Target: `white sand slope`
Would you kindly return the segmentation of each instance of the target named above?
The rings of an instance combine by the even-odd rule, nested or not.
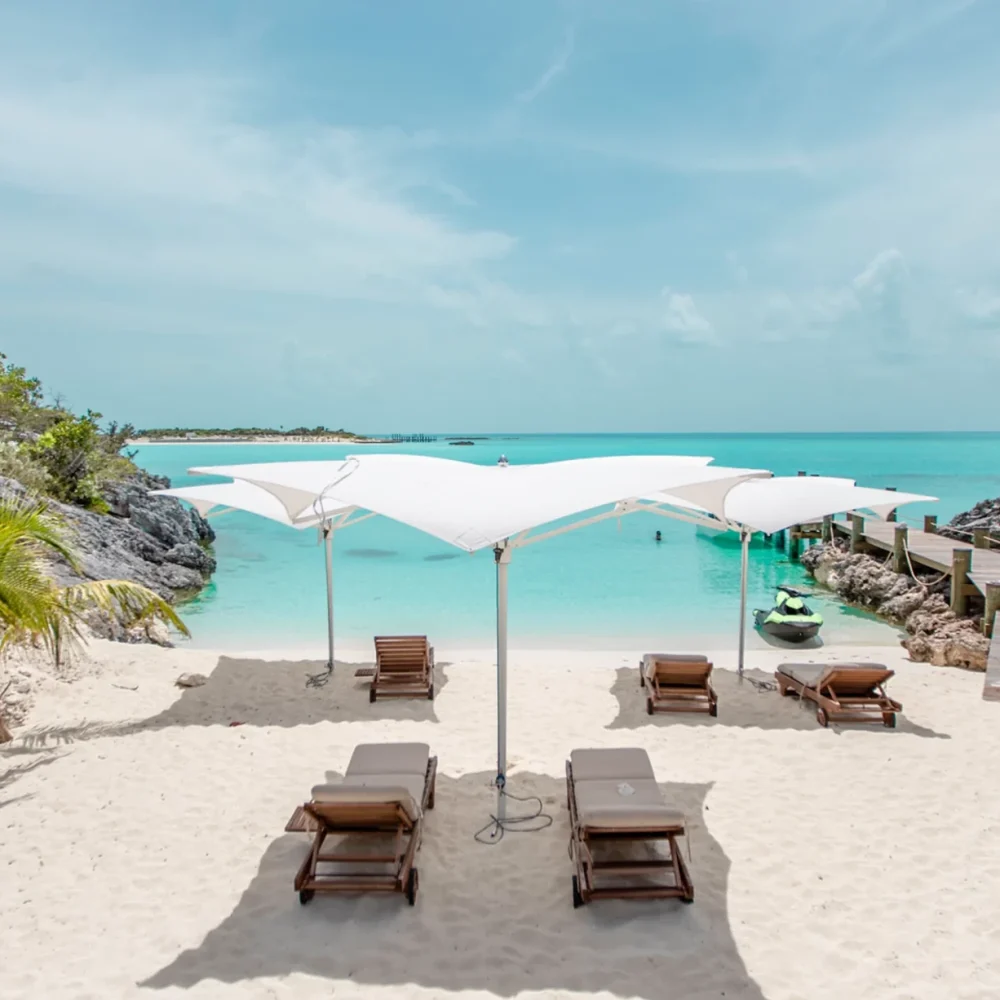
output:
[[[435,702],[368,703],[366,689],[344,668],[327,688],[306,689],[303,677],[317,665],[101,644],[93,649],[97,664],[72,684],[50,684],[40,692],[30,724],[0,756],[1,994],[6,1000],[133,997],[254,998],[526,997],[753,998],[808,1000],[1000,997],[1000,705],[981,702],[982,675],[909,664],[895,648],[849,649],[849,656],[887,660],[899,671],[890,689],[905,705],[900,727],[818,727],[812,711],[734,680],[731,653],[716,654],[719,719],[646,715],[634,665],[641,653],[519,652],[512,656],[510,687],[511,792],[541,797],[553,827],[487,847],[472,840],[492,808],[495,687],[489,653],[437,650],[445,678]],[[420,854],[421,891],[415,909],[398,897],[322,898],[301,908],[291,882],[307,841],[281,831],[313,783],[341,773],[356,742],[391,739],[427,741],[439,758],[438,794]],[[573,911],[563,762],[574,746],[646,747],[667,796],[688,813],[695,902],[603,902]],[[182,692],[171,683],[183,669],[211,674],[207,686]],[[764,677],[786,655],[769,649],[751,656]],[[818,661],[837,657],[830,648],[807,654]]]

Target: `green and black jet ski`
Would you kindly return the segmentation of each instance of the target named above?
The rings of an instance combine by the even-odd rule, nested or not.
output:
[[[775,606],[769,611],[755,610],[754,615],[757,628],[781,640],[792,643],[803,642],[815,637],[823,623],[821,614],[812,611],[805,603],[801,593],[789,587],[780,587],[777,592]]]

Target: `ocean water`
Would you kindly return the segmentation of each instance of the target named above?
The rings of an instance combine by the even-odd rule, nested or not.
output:
[[[716,635],[733,642],[738,625],[739,547],[734,536],[711,536],[689,524],[637,513],[570,533],[515,552],[509,574],[509,630],[513,646],[618,646],[705,640]],[[769,469],[778,474],[813,473],[851,477],[864,484],[939,496],[940,503],[904,508],[907,519],[937,512],[941,523],[982,498],[1000,495],[1000,433],[968,434],[774,435],[496,435],[467,447],[450,446],[443,438],[425,445],[369,446],[493,465],[502,452],[514,465],[590,456],[634,454],[683,454],[712,456],[718,464]],[[383,518],[373,518],[335,534],[335,615],[338,640],[355,649],[370,643],[372,634],[428,633],[439,646],[490,645],[495,633],[495,574],[491,552],[467,555],[415,530]],[[319,651],[325,642],[325,580],[322,548],[314,530],[297,531],[245,513],[228,513],[213,518],[219,567],[210,586],[181,609],[197,645],[212,648],[299,648]],[[136,460],[152,472],[168,475],[176,486],[206,481],[186,474],[190,466],[303,459],[341,459],[362,447],[323,445],[178,444],[141,446]],[[754,543],[749,578],[749,607],[770,607],[776,585],[808,585],[804,571],[775,548]],[[843,607],[818,593],[812,603],[826,616],[825,641],[872,641],[887,630],[863,614]]]

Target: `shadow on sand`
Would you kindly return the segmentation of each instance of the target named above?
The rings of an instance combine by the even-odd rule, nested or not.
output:
[[[425,698],[383,698],[374,703],[369,702],[370,676],[355,677],[356,668],[370,665],[338,662],[328,682],[320,687],[306,685],[310,675],[322,674],[324,664],[313,661],[270,661],[222,656],[204,686],[179,689],[179,697],[168,709],[147,719],[122,723],[91,722],[79,725],[29,729],[17,735],[24,746],[36,748],[94,738],[181,726],[243,725],[292,727],[328,721],[339,722],[383,720],[408,720],[438,723],[433,701]],[[437,664],[434,672],[435,698],[449,682],[443,664]]]
[[[661,1000],[665,997],[709,996],[763,1000],[761,989],[750,979],[732,936],[727,909],[728,858],[702,822],[702,809],[710,784],[664,784],[666,800],[688,815],[696,901],[690,907],[677,901],[601,901],[575,911],[572,905],[565,781],[528,773],[514,776],[515,794],[538,796],[555,820],[553,826],[531,835],[509,835],[493,847],[475,843],[472,835],[494,806],[488,773],[458,777],[438,776],[436,809],[428,813],[418,864],[421,890],[413,908],[400,895],[356,897],[320,896],[303,908],[292,888],[293,875],[306,850],[306,837],[285,834],[270,844],[234,911],[192,948],[139,984],[152,989],[187,988],[209,978],[229,983],[299,972],[328,979],[400,987],[413,984],[435,991],[476,990],[510,998],[524,991],[577,991]]]
[[[736,671],[715,668],[712,673],[712,683],[718,695],[718,716],[714,718],[705,713],[681,712],[659,712],[651,716],[647,714],[645,693],[640,685],[639,668],[619,667],[611,690],[618,704],[618,715],[607,728],[632,730],[648,726],[730,726],[742,728],[824,731],[816,719],[816,705],[793,696],[782,697],[777,693],[774,676],[757,669],[746,669],[742,684]],[[834,732],[850,728],[887,734],[906,733],[922,737],[950,739],[950,736],[919,725],[899,713],[895,730],[869,723],[831,723],[827,730]]]

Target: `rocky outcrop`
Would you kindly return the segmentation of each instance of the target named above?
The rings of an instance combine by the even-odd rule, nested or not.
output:
[[[58,584],[65,586],[86,580],[123,579],[142,584],[172,602],[191,595],[203,587],[217,566],[208,546],[215,538],[212,528],[196,511],[185,508],[174,498],[151,495],[150,489],[169,485],[160,479],[146,475],[138,480],[111,486],[105,495],[112,513],[99,514],[47,499],[48,507],[65,522],[79,558],[79,573],[63,560],[53,559],[49,564],[49,573]],[[166,628],[158,623],[126,631],[120,624],[94,616],[90,624],[96,636],[124,641],[170,643]],[[25,489],[14,480],[0,478],[0,496],[25,495]]]
[[[972,541],[972,534],[975,529],[985,529],[995,540],[1000,541],[1000,498],[982,500],[969,510],[955,516],[946,526],[939,528],[938,533],[947,537],[967,542]]]
[[[923,574],[916,579],[892,571],[885,562],[865,554],[851,554],[845,546],[833,542],[808,548],[802,556],[802,563],[818,582],[832,590],[851,603],[870,610],[893,623],[903,625],[908,635],[901,641],[913,660],[941,666],[956,666],[985,671],[990,641],[980,633],[978,619],[959,617],[952,612],[942,592],[949,584],[938,579],[941,574]]]

